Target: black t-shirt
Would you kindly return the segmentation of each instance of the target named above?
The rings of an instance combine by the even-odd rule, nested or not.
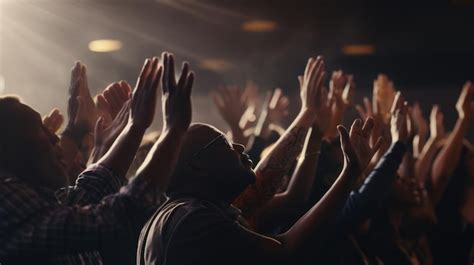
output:
[[[179,199],[167,201],[157,212],[142,231],[137,256],[137,264],[183,265],[192,264],[196,265],[203,264],[209,265],[216,264],[264,264],[264,253],[259,248],[256,241],[250,232],[238,222],[238,210],[228,206],[219,206],[210,202],[196,199]]]

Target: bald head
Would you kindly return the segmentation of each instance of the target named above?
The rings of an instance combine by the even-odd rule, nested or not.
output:
[[[168,190],[168,194],[174,193],[206,197],[206,199],[231,200],[237,195],[249,184],[255,180],[255,176],[248,162],[248,156],[242,154],[243,148],[229,143],[224,134],[216,128],[207,124],[197,123],[190,126],[185,137],[175,171],[171,178]]]

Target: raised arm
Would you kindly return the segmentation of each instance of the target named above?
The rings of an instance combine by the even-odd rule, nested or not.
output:
[[[343,122],[344,115],[347,110],[352,104],[352,100],[354,95],[355,89],[355,84],[353,80],[353,76],[345,74],[341,71],[333,71],[330,83],[329,100],[331,107],[331,114],[330,125],[328,126],[328,130],[323,133],[325,133],[324,138],[328,139],[332,139],[337,136],[337,125],[342,124]]]
[[[283,177],[287,173],[296,157],[302,150],[305,138],[310,127],[314,121],[316,110],[316,100],[321,92],[324,76],[324,63],[321,57],[309,59],[305,72],[301,88],[301,94],[302,104],[300,112],[284,134],[277,142],[272,150],[266,157],[262,159],[255,169],[257,179],[255,183],[247,188],[235,201],[235,205],[240,208],[243,212],[244,217],[251,218],[272,198],[280,184]]]
[[[137,171],[137,178],[148,177],[154,179],[153,186],[157,188],[159,193],[165,191],[167,186],[169,176],[173,171],[180,151],[183,138],[190,123],[192,114],[191,99],[190,95],[194,80],[194,73],[189,71],[189,64],[184,61],[178,81],[175,80],[174,67],[174,55],[167,53],[163,53],[162,58],[164,65],[164,73],[162,85],[162,94],[163,128],[159,138],[149,152],[144,162]]]
[[[445,133],[444,129],[443,120],[444,117],[438,105],[434,105],[431,111],[430,118],[430,137],[427,141],[422,150],[416,162],[415,167],[415,173],[416,177],[420,182],[425,183],[430,175],[431,173],[431,169],[435,156],[438,147],[439,141],[443,138]]]
[[[113,171],[120,178],[124,177],[135,155],[145,131],[151,124],[153,120],[155,109],[157,92],[162,72],[162,68],[159,64],[159,60],[156,58],[146,60],[140,74],[133,92],[131,101],[130,112],[127,124],[111,147],[107,152],[97,163]]]
[[[291,218],[300,210],[300,206],[304,205],[308,199],[313,186],[318,165],[321,144],[324,132],[326,131],[331,119],[331,107],[328,103],[328,95],[326,90],[318,96],[316,119],[311,128],[305,141],[304,146],[297,165],[291,178],[287,188],[284,192],[276,194],[268,203],[257,218],[259,223],[264,223],[268,220],[272,220],[275,218]]]
[[[449,180],[456,167],[461,162],[459,161],[461,154],[462,146],[462,142],[472,116],[472,110],[473,106],[472,101],[472,97],[474,90],[473,84],[468,81],[464,86],[458,100],[456,107],[458,114],[458,119],[453,130],[450,134],[443,148],[435,160],[432,169],[432,176],[431,180],[432,188],[432,197],[435,204],[439,201]],[[457,160],[457,163],[452,162]]]
[[[380,140],[377,145],[371,148],[370,143],[370,132],[373,127],[373,121],[369,118],[364,124],[358,119],[352,124],[350,133],[342,126],[338,126],[341,140],[341,147],[343,151],[344,161],[343,169],[338,178],[329,190],[318,203],[314,206],[290,228],[287,232],[276,237],[282,244],[283,252],[291,254],[302,246],[308,238],[313,236],[322,229],[324,224],[338,212],[343,205],[357,179],[361,174],[380,145]]]
[[[398,169],[406,151],[406,144],[409,140],[407,129],[407,106],[400,94],[397,94],[392,110],[391,127],[391,133],[392,143],[390,148],[358,189],[351,193],[343,208],[339,213],[336,219],[336,225],[339,232],[343,233],[351,230],[372,216],[374,212],[386,202],[392,188],[392,185],[396,179]]]

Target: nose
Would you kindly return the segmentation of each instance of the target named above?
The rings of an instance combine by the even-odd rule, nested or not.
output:
[[[243,145],[234,143],[232,144],[234,149],[240,153],[243,153],[245,149],[245,147]]]

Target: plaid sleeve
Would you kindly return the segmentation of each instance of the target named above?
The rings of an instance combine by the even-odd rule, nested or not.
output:
[[[66,191],[65,198],[61,200],[67,205],[85,205],[99,202],[106,196],[119,192],[120,188],[128,182],[124,177],[119,177],[111,170],[99,164],[95,164],[90,167],[80,174],[74,186],[68,188]]]
[[[106,245],[117,240],[121,240],[138,222],[143,223],[142,208],[139,201],[125,194],[116,194],[106,197],[100,203],[81,207],[77,206],[70,207],[59,205],[53,201],[46,198],[20,181],[0,184],[0,192],[2,199],[0,203],[0,258],[11,256],[25,256],[39,254],[54,255],[72,253],[77,253],[83,251],[96,250],[100,251]]]

